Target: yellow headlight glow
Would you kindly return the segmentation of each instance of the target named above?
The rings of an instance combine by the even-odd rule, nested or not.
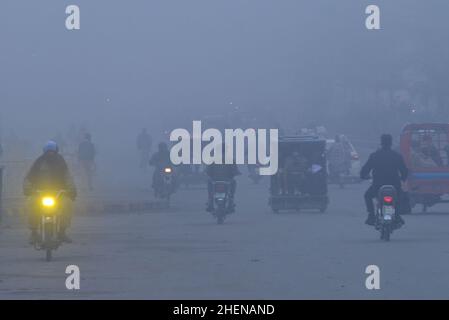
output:
[[[51,197],[44,197],[42,200],[42,205],[45,207],[54,207],[55,205],[55,199]]]

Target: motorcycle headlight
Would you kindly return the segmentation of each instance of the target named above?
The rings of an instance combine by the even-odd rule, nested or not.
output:
[[[52,197],[45,197],[43,198],[42,199],[42,205],[47,208],[51,208],[55,206],[56,202],[54,198]]]
[[[172,169],[168,167],[164,169],[164,172],[167,173],[171,173],[172,171]]]

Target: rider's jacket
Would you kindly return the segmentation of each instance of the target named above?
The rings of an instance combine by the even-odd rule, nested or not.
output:
[[[378,186],[387,185],[400,186],[402,181],[407,180],[408,170],[403,159],[402,155],[388,148],[382,148],[371,154],[368,160],[362,168],[360,175],[361,179],[366,179],[372,171],[373,185]]]
[[[157,169],[156,171],[162,170],[166,167],[171,167],[172,163],[170,159],[170,155],[169,151],[158,151],[151,157],[150,161],[150,165],[155,167]]]
[[[76,189],[71,176],[66,162],[60,154],[52,152],[47,152],[40,156],[33,164],[24,181],[24,193],[26,196],[30,195],[31,191],[38,190],[58,190],[63,189],[68,190],[72,197],[72,198],[76,197]]]

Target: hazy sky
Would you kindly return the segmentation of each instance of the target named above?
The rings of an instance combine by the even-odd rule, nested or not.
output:
[[[149,124],[158,132],[163,127],[170,127],[184,117],[198,118],[200,114],[222,112],[231,102],[252,110],[272,107],[273,114],[282,114],[284,110],[307,108],[303,103],[312,96],[319,102],[331,83],[362,74],[360,83],[370,79],[370,72],[379,72],[379,65],[400,54],[404,46],[410,50],[422,50],[423,41],[433,44],[427,48],[430,55],[447,41],[449,32],[449,2],[445,0],[418,1],[352,0],[168,0],[71,0],[2,0],[0,6],[0,114],[2,127],[15,127],[17,131],[40,132],[62,130],[70,123],[86,122],[99,137],[119,133],[134,136],[139,127]],[[81,8],[81,31],[65,30],[65,6],[76,3]],[[381,31],[365,30],[365,9],[368,4],[378,4],[381,9]]]

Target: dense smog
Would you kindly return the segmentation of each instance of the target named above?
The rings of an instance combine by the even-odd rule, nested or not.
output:
[[[449,56],[449,2],[445,0],[359,0],[214,0],[136,0],[132,1],[80,0],[1,0],[0,11],[0,300],[71,299],[225,300],[382,299],[447,299],[449,295]]]

